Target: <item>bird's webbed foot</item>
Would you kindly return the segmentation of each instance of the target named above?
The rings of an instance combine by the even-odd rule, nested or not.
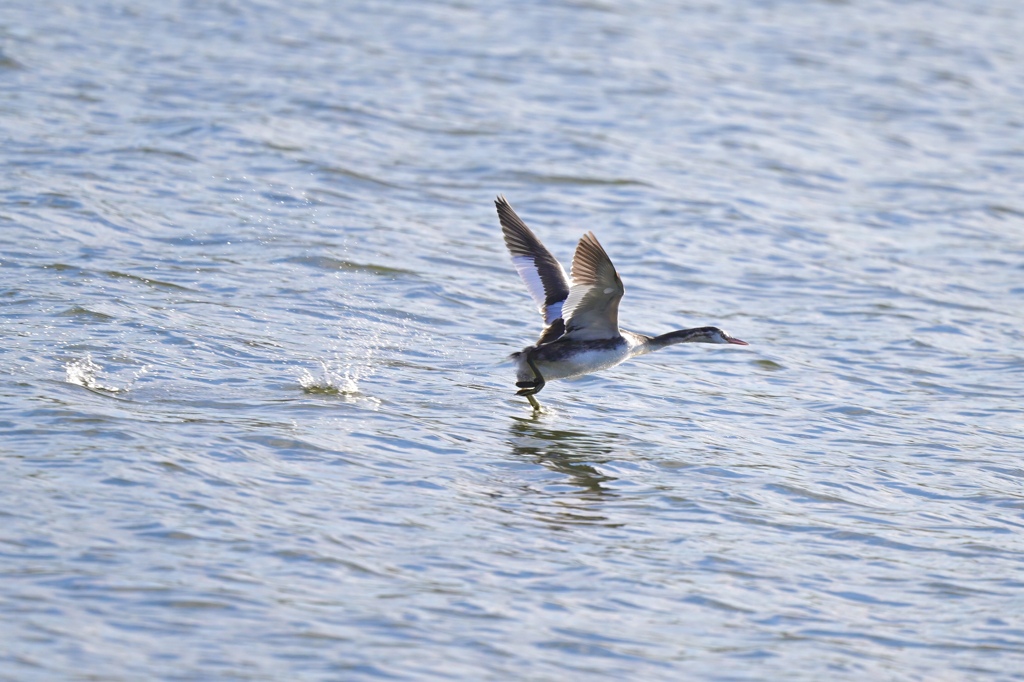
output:
[[[537,381],[517,382],[516,386],[521,388],[516,394],[522,396],[532,396],[541,391],[546,382],[542,379]]]
[[[517,395],[530,397],[542,390],[546,382],[534,363],[531,357],[527,354],[526,361],[535,375],[533,380],[516,381],[516,386],[520,388]]]

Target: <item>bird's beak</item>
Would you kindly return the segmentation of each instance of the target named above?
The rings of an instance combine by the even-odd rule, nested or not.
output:
[[[749,345],[747,342],[740,340],[736,338],[731,337],[727,339],[728,343],[732,344],[741,345]]]

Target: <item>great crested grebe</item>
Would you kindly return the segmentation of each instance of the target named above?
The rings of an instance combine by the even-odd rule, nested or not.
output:
[[[538,306],[546,326],[538,341],[511,356],[516,362],[518,395],[526,396],[535,410],[541,409],[539,403],[534,397],[548,381],[576,377],[615,366],[632,357],[648,353],[674,344],[694,342],[749,345],[716,327],[703,327],[674,331],[653,337],[618,328],[618,305],[625,291],[612,263],[592,232],[587,232],[579,241],[572,261],[571,282],[561,265],[519,217],[504,197],[499,195],[495,202],[505,242],[516,268]]]

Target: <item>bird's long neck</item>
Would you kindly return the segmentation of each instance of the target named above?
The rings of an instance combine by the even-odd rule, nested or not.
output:
[[[708,342],[710,333],[714,331],[714,327],[700,327],[669,332],[649,339],[646,343],[646,352],[649,352],[680,343],[701,342]]]

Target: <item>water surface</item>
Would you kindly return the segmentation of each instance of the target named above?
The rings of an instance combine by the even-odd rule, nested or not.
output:
[[[0,468],[0,679],[339,679],[1024,679],[1024,426],[1024,200],[1024,11],[1017,3],[779,2],[343,3],[40,2],[0,8]],[[577,381],[548,384],[537,416],[515,392],[506,356],[533,341],[541,323],[505,252],[491,201],[500,191],[566,265],[581,233],[594,229],[626,284],[622,326],[646,333],[715,323],[752,345],[677,347]]]

